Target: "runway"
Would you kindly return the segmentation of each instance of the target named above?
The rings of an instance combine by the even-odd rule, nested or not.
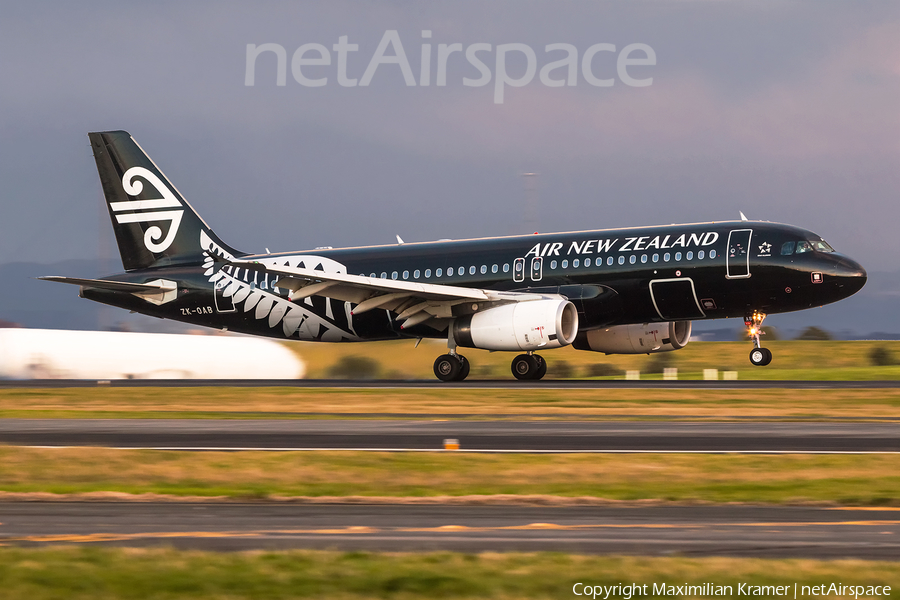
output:
[[[0,380],[0,388],[75,388],[104,386],[115,387],[248,387],[334,388],[341,389],[502,389],[506,390],[529,389],[561,390],[592,389],[732,390],[761,389],[900,389],[900,380],[845,381],[777,380],[735,380],[723,381],[686,380],[674,381],[650,380],[560,380],[518,381],[511,378],[499,380],[469,380],[462,382],[441,382],[435,379],[417,380],[342,380],[320,379],[284,380],[246,380],[232,379],[220,380],[176,379],[71,380],[57,379],[31,380]]]
[[[297,419],[271,420],[133,419],[0,419],[0,444],[28,446],[95,446],[181,450],[328,450],[443,451],[445,439],[457,439],[462,451],[499,452],[662,452],[809,453],[900,453],[900,431],[895,423],[846,422],[838,423],[808,422],[743,422],[500,420]]]
[[[548,551],[654,555],[837,558],[893,560],[900,558],[900,513],[895,509],[846,509],[746,506],[560,507],[370,505],[321,505],[201,503],[0,503],[0,545],[105,544],[124,546],[172,545],[182,548],[226,550],[306,548],[379,551]]]

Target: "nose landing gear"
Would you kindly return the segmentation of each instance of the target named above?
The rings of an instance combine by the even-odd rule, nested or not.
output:
[[[772,361],[772,355],[771,351],[765,348],[761,347],[760,336],[764,333],[761,328],[762,324],[766,317],[766,314],[755,311],[750,315],[745,318],[745,325],[748,329],[748,336],[752,338],[755,346],[750,353],[750,362],[756,366],[766,366]]]

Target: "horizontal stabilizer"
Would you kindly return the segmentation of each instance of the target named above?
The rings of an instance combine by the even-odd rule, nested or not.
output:
[[[108,290],[135,294],[156,293],[173,290],[175,286],[158,283],[152,283],[142,284],[96,279],[88,279],[57,276],[45,276],[37,278],[43,280],[78,285],[84,287]]]

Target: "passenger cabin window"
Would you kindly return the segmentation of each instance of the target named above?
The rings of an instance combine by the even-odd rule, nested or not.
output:
[[[509,272],[509,268],[510,268],[508,263],[504,263],[503,268],[503,272],[505,273]]]
[[[608,266],[612,266],[614,263],[614,258],[611,256],[610,255],[607,259],[607,264]]]
[[[436,271],[436,277],[441,277],[443,272],[442,268],[437,268]]]
[[[410,271],[406,270],[404,272],[403,270],[402,278],[405,280],[409,278],[409,272]]]
[[[425,272],[425,276],[426,278],[430,278],[431,276],[431,269],[426,269]]]
[[[463,275],[465,274],[465,268],[461,266],[458,269],[458,275],[462,276]],[[474,267],[472,267],[472,272],[474,275]]]
[[[573,268],[578,268],[580,265],[580,259],[574,259],[572,262]]]
[[[781,255],[786,256],[793,254],[795,245],[795,242],[789,241],[782,244],[781,249]]]
[[[498,266],[497,264],[493,264],[491,268],[492,273],[494,274],[498,273]]]
[[[557,262],[556,260],[552,260],[550,264],[550,268],[552,269],[556,269],[557,267]]]
[[[486,265],[482,265],[480,268],[480,273],[482,274],[486,274],[487,272],[487,267]]]
[[[562,267],[563,269],[568,268],[568,260],[563,260],[562,263]]]
[[[618,264],[620,265],[624,265],[625,261],[625,259],[624,255],[620,255],[618,258]]]
[[[413,274],[413,276],[416,280],[417,279],[420,277],[420,270],[416,269]]]

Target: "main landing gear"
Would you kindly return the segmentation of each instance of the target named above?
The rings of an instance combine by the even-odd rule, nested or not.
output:
[[[745,324],[748,329],[748,335],[753,339],[755,347],[751,351],[749,356],[752,364],[758,366],[766,366],[772,361],[772,352],[765,348],[761,347],[760,340],[760,335],[763,334],[761,328],[762,324],[766,317],[766,314],[755,311],[750,315],[745,318]]]
[[[511,367],[512,372],[515,377],[520,380],[539,380],[546,374],[547,368],[547,363],[540,355],[530,353],[519,355],[513,359]]]
[[[447,382],[464,380],[468,376],[470,369],[470,365],[467,359],[463,356],[451,351],[451,353],[439,356],[435,361],[433,367],[436,377],[442,381]]]
[[[446,382],[462,381],[468,376],[470,369],[469,361],[463,356],[457,353],[455,340],[451,333],[448,339],[448,353],[440,356],[435,361],[433,367],[435,376],[440,380]],[[512,362],[511,369],[514,376],[520,380],[540,380],[547,372],[547,362],[539,355],[529,352],[515,357]]]

